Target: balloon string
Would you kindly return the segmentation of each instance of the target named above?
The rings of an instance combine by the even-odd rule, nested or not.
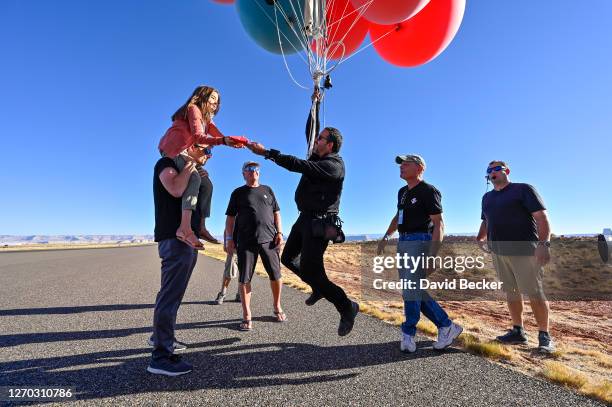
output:
[[[356,12],[358,13],[351,23],[350,27],[346,31],[340,40],[333,42],[327,50],[328,54],[331,49],[332,55],[336,49],[341,45],[343,46],[342,55],[339,59],[339,61],[329,72],[333,71],[339,64],[343,60],[346,53],[346,48],[344,42],[350,31],[354,28],[361,18],[365,13],[368,7],[372,4],[373,0],[371,0],[367,3],[364,3],[361,7],[345,15],[339,20],[333,23],[337,23],[343,19]],[[336,44],[334,48],[330,48],[335,44]],[[346,10],[346,6],[343,12],[343,14]],[[345,5],[348,6],[348,3]]]
[[[278,19],[276,11],[276,7],[275,10],[275,17],[277,25],[276,24],[280,48],[284,63],[289,76],[294,83],[299,87],[303,88],[304,89],[308,89],[308,88],[304,86],[297,82],[297,81],[294,77],[288,65],[284,51],[280,37],[280,29],[278,26]]]
[[[375,40],[371,42],[367,45],[363,47],[348,57],[340,61],[337,65],[339,65],[354,57],[356,55],[368,48],[372,46],[377,42],[383,39],[393,32],[397,30],[396,26],[389,31]]]
[[[282,33],[282,35],[298,54],[303,61],[304,63],[308,65],[308,63],[301,54],[299,49],[295,47],[293,43],[284,33],[280,32],[279,26],[278,25],[278,21],[275,22],[263,7],[256,1],[255,3],[261,10],[263,14],[267,17],[270,22],[276,26],[278,34],[279,34],[279,45],[281,44],[280,40],[280,36]],[[290,23],[288,25],[291,27]],[[299,36],[298,39],[299,41]]]

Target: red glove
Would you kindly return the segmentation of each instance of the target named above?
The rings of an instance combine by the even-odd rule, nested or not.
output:
[[[218,138],[222,138],[225,136],[220,131],[213,123],[209,123],[208,126],[208,133],[212,136]],[[239,144],[244,146],[250,142],[249,139],[243,136],[229,136],[230,139]]]

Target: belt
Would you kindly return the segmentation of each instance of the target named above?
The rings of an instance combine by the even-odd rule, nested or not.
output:
[[[431,241],[432,239],[432,235],[428,233],[400,233],[399,236],[399,241]]]
[[[325,218],[331,215],[338,215],[338,212],[334,212],[322,211],[318,212],[314,211],[304,211],[300,213],[306,216],[318,218]]]

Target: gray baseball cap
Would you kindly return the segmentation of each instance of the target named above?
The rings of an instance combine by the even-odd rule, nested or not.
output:
[[[395,161],[397,164],[401,164],[404,162],[413,162],[418,164],[425,168],[426,166],[425,160],[420,156],[415,154],[409,154],[405,155],[402,155],[396,156]]]

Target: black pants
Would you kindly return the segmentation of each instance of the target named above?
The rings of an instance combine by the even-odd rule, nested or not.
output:
[[[154,314],[154,321],[153,334],[155,346],[151,356],[155,360],[167,358],[173,353],[173,344],[175,340],[175,330],[177,313],[186,290],[188,283],[197,260],[198,252],[186,244],[173,238],[160,241],[158,245],[158,250],[161,261],[161,286],[156,298]]]
[[[198,199],[198,205],[201,215],[202,219],[210,217],[211,205],[213,189],[213,185],[209,178],[210,177],[201,177],[201,182],[199,190]]]
[[[351,303],[342,288],[336,285],[328,279],[325,270],[323,256],[328,245],[329,241],[322,238],[317,238],[312,236],[312,220],[316,218],[302,212],[293,226],[284,247],[281,259],[281,263],[297,275],[315,291],[319,293],[326,299],[332,303],[340,313],[349,313],[351,310]]]

